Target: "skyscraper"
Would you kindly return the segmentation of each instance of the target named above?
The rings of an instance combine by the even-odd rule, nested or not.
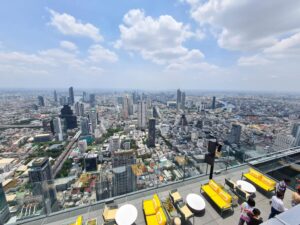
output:
[[[38,105],[42,107],[45,106],[44,99],[44,97],[42,96],[38,96]]]
[[[89,102],[91,107],[95,107],[96,103],[96,98],[95,94],[90,94],[89,97]]]
[[[78,102],[76,102],[74,106],[75,110],[75,114],[76,116],[80,116],[80,103]]]
[[[50,163],[48,157],[43,157],[45,158],[38,158],[33,161],[32,165],[29,170],[28,174],[29,176],[29,180],[32,186],[33,187],[32,192],[34,196],[42,196],[45,209],[45,210],[47,214],[52,212],[52,209],[56,208],[57,199],[56,198],[56,192]]]
[[[233,124],[231,130],[228,140],[231,144],[240,144],[240,140],[242,128],[241,126],[237,124]]]
[[[57,102],[58,101],[57,94],[56,90],[54,90],[54,102]]]
[[[150,118],[152,119],[149,119],[148,132],[148,147],[155,147],[155,126],[156,120],[154,118]]]
[[[138,128],[141,129],[145,129],[146,127],[146,105],[145,101],[141,100],[143,101],[139,101],[138,106]]]
[[[153,109],[153,117],[156,118],[160,118],[160,112],[158,107],[156,106],[154,106]]]
[[[185,107],[186,100],[186,96],[185,92],[182,92],[181,97],[181,109],[183,109],[184,111]]]
[[[98,123],[98,119],[97,112],[96,110],[91,110],[91,112],[90,110],[88,114],[89,116],[89,121],[91,125],[91,132],[94,134],[96,128]]]
[[[84,104],[82,103],[80,103],[79,108],[79,114],[80,116],[84,116]]]
[[[132,165],[136,163],[136,159],[133,150],[119,150],[114,152],[113,153],[112,159],[113,175],[113,196],[116,196],[134,191],[136,190],[136,177],[132,170],[131,164]]]
[[[300,146],[300,128],[298,128],[297,131],[295,138],[294,145],[295,147]]]
[[[212,105],[212,106],[213,111],[216,107],[216,98],[217,97],[213,96]]]
[[[296,137],[297,135],[298,129],[299,131],[300,123],[294,123],[292,129],[291,133],[293,137]]]
[[[74,96],[74,92],[73,87],[70,87],[69,90],[69,104],[72,105],[74,104],[75,100]]]
[[[84,117],[81,117],[80,120],[80,125],[81,135],[88,135],[90,132],[89,122],[88,118]]]
[[[128,119],[129,113],[129,105],[128,96],[126,95],[123,99],[122,109],[123,111],[123,117],[124,119]]]
[[[58,116],[57,118],[54,118],[53,121],[53,126],[54,132],[56,139],[56,140],[61,141],[63,141],[63,132],[61,120]]]
[[[61,96],[59,99],[60,105],[63,106],[67,104],[67,101],[66,96]]]
[[[8,221],[10,217],[10,213],[6,198],[5,193],[1,182],[0,184],[0,224],[4,224]]]
[[[178,89],[177,92],[177,102],[176,100],[177,105],[177,109],[178,111],[181,107],[181,104],[182,98],[180,89]]]
[[[73,115],[73,111],[71,109],[69,105],[64,105],[62,109],[61,108],[61,113],[60,118],[64,119],[65,128],[68,129],[72,129],[77,128],[77,117]]]
[[[137,181],[135,174],[133,172],[132,167],[128,165],[129,166],[122,166],[115,168],[113,168],[113,177],[112,194],[113,196],[117,196],[135,191],[136,191],[136,187]]]

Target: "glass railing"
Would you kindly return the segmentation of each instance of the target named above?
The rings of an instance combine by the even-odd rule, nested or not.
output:
[[[61,215],[66,216],[75,216],[79,213],[85,213],[103,208],[104,204],[111,201],[129,201],[158,191],[169,190],[170,186],[174,187],[189,183],[199,178],[207,177],[210,169],[205,162],[203,158],[197,158],[192,155],[186,154],[176,158],[172,162],[171,157],[159,159],[160,164],[155,164],[150,162],[142,165],[138,164],[130,165],[113,169],[110,173],[105,175],[99,172],[90,172],[85,174],[78,178],[70,177],[48,181],[31,183],[24,180],[24,184],[18,185],[17,188],[11,188],[6,190],[6,194],[7,206],[10,210],[10,219],[8,224],[20,221],[36,220],[47,217],[55,217],[57,220]],[[263,172],[272,176],[271,169],[280,166],[285,167],[277,160],[285,159],[295,166],[300,160],[300,148],[293,148],[276,152],[272,152],[253,157],[249,157],[249,153],[238,152],[227,149],[223,150],[221,157],[215,159],[214,173],[218,174],[224,171],[247,165],[253,165]],[[264,166],[266,161],[269,167]]]

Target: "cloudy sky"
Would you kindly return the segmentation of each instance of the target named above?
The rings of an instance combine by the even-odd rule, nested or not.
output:
[[[9,0],[1,3],[0,12],[0,88],[64,88],[70,86],[85,88],[171,89],[177,88],[188,89],[292,91],[299,91],[300,87],[300,0],[280,0],[154,0],[68,0],[52,1],[30,0],[23,1]]]

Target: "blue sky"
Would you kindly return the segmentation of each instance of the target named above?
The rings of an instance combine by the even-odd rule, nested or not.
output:
[[[1,3],[0,11],[0,88],[63,88],[71,85],[82,88],[113,88],[168,89],[172,88],[195,89],[297,91],[300,78],[298,62],[300,50],[300,2],[296,0],[286,2],[279,0],[268,0],[264,1],[254,0],[160,0],[86,1],[80,0],[42,1],[34,0],[19,1],[12,0]]]

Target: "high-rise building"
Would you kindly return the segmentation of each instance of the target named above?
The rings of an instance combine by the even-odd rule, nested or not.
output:
[[[132,165],[136,163],[136,159],[133,150],[119,150],[114,152],[113,152],[112,156],[113,178],[113,196],[117,196],[119,195],[128,193],[136,190],[136,177],[132,170],[131,164]]]
[[[153,109],[153,117],[156,118],[160,118],[161,115],[160,114],[159,108],[156,106],[154,106]]]
[[[44,107],[45,106],[44,97],[42,96],[38,96],[38,104],[40,107]]]
[[[110,140],[110,151],[113,152],[114,152],[120,149],[120,137],[117,135],[115,135],[111,137]]]
[[[95,94],[90,94],[89,97],[89,102],[91,107],[95,107],[96,103],[96,98]]]
[[[57,118],[54,118],[53,121],[53,126],[55,137],[57,141],[63,141],[63,130],[61,120],[58,116]]]
[[[216,107],[216,97],[214,96],[213,95],[212,106],[211,108],[214,110]]]
[[[133,100],[130,98],[128,98],[128,114],[129,116],[133,115],[134,111],[133,104]]]
[[[90,127],[88,118],[84,117],[81,117],[80,120],[80,125],[81,135],[89,135],[90,131]]]
[[[60,105],[62,106],[67,105],[67,100],[66,96],[61,96],[59,99]]]
[[[123,117],[124,119],[128,119],[129,113],[129,105],[128,96],[126,95],[123,99],[123,103],[122,101],[123,105],[122,103]]]
[[[188,125],[188,122],[186,117],[185,114],[182,114],[180,118],[179,119],[178,125],[183,127]]]
[[[45,209],[45,210],[47,214],[52,212],[52,210],[55,210],[57,206],[57,202],[56,193],[53,176],[51,167],[48,157],[43,157],[45,158],[38,158],[34,160],[28,172],[30,184],[32,185],[32,192],[34,196],[42,196]]]
[[[84,104],[82,103],[80,103],[79,108],[79,114],[80,116],[84,116]]]
[[[73,87],[70,87],[69,90],[69,102],[67,102],[71,105],[73,105],[75,103],[74,92]]]
[[[86,103],[86,102],[90,101],[89,100],[87,96],[87,93],[85,92],[83,92],[82,99],[82,101]]]
[[[297,135],[298,129],[299,131],[300,123],[294,123],[292,129],[291,133],[293,137],[296,137]]]
[[[6,198],[4,190],[2,183],[0,183],[0,224],[4,224],[8,221],[10,217],[10,213],[8,204]]]
[[[133,104],[137,104],[139,99],[139,96],[137,92],[133,92],[132,95]]]
[[[298,128],[295,138],[294,146],[296,146],[294,147],[300,146],[300,128]]]
[[[122,166],[114,168],[113,169],[113,177],[112,194],[113,196],[117,196],[136,191],[137,178],[133,172],[132,167],[128,165],[129,166]]]
[[[90,110],[88,114],[89,118],[89,121],[91,125],[91,131],[93,135],[95,132],[96,126],[97,128],[98,120],[97,111],[95,110],[91,110],[91,112]]]
[[[155,126],[156,122],[155,118],[151,118],[150,120],[149,118],[148,131],[148,147],[155,147]]]
[[[230,134],[229,135],[228,141],[232,144],[240,144],[240,141],[242,128],[241,126],[237,124],[233,124],[231,130]]]
[[[185,110],[183,109],[185,109],[186,100],[186,96],[185,92],[182,92],[181,97],[181,109]]]
[[[146,127],[146,105],[145,101],[141,100],[143,101],[139,101],[138,106],[138,128],[141,129],[145,129]]]
[[[78,102],[76,102],[74,106],[75,110],[75,114],[76,116],[80,116],[80,103]]]
[[[54,102],[57,102],[58,101],[57,94],[56,90],[54,90]]]
[[[84,158],[84,167],[86,171],[86,172],[97,171],[97,154],[86,154]]]
[[[277,151],[287,149],[293,147],[293,146],[295,142],[295,138],[293,136],[284,134],[277,134],[275,138],[273,146],[273,150]]]
[[[71,109],[69,105],[64,105],[62,109],[61,108],[61,113],[60,118],[64,119],[64,124],[65,129],[72,129],[77,128],[77,117],[73,115],[73,111]]]
[[[177,102],[176,100],[177,106],[177,110],[179,110],[181,106],[181,104],[182,98],[180,89],[178,89],[177,92]]]
[[[102,169],[100,173],[96,182],[96,197],[97,201],[98,201],[112,197],[112,178],[111,174],[109,174],[105,172],[104,173]]]

